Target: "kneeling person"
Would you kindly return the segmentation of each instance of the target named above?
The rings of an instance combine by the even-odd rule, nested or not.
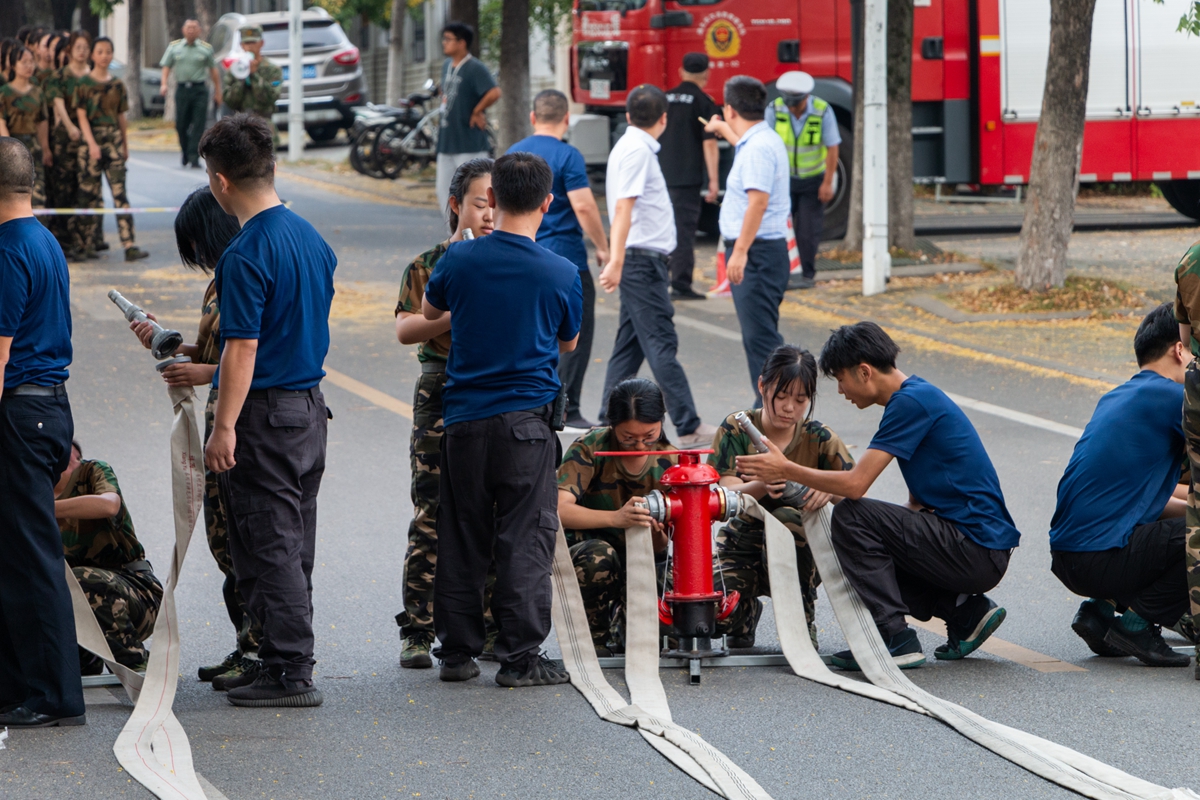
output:
[[[1186,364],[1189,358],[1180,340],[1171,304],[1166,302],[1143,319],[1133,343],[1141,372],[1101,398],[1075,449],[1058,487],[1057,506],[1049,530],[1053,572],[1069,590],[1089,598],[1081,606],[1071,627],[1097,654],[1107,656],[1132,655],[1150,666],[1187,667],[1190,657],[1174,652],[1162,638],[1160,626],[1174,626],[1189,607],[1185,555],[1186,486],[1179,485],[1185,450],[1182,416]],[[1128,610],[1118,619],[1110,602],[1108,597]]]
[[[659,487],[663,473],[675,463],[672,456],[654,456],[654,452],[674,449],[662,431],[666,405],[660,388],[644,378],[629,378],[617,384],[609,394],[605,414],[610,426],[596,428],[583,435],[567,449],[557,473],[559,517],[564,527],[597,655],[610,655],[613,649],[623,649],[623,630],[625,529],[643,525],[651,527],[658,574],[662,575],[667,545],[665,531],[654,521],[639,500]],[[644,451],[644,457],[607,457],[594,455],[604,451]]]
[[[144,549],[136,537],[131,517],[125,505],[117,479],[111,467],[103,461],[83,459],[79,444],[72,442],[70,460],[55,489],[55,515],[59,523],[66,559],[87,598],[117,662],[132,669],[144,671],[149,654],[144,642],[152,633],[164,591],[145,558]],[[104,666],[99,658],[81,650],[80,657],[84,674],[99,674]]]
[[[860,461],[846,472],[815,470],[792,463],[768,440],[771,453],[737,458],[738,471],[744,478],[772,483],[791,479],[811,488],[846,498],[835,507],[832,517],[832,542],[847,579],[869,610],[897,666],[910,669],[926,661],[915,631],[906,623],[906,613],[922,621],[935,617],[945,621],[949,640],[934,651],[938,659],[961,659],[979,647],[1000,625],[1006,613],[983,594],[1000,583],[1020,536],[1005,506],[998,477],[978,435],[964,413],[939,389],[919,377],[906,375],[894,365],[899,348],[876,323],[862,322],[834,330],[821,352],[820,365],[824,374],[837,380],[839,392],[858,407],[885,406],[880,426]],[[895,457],[911,495],[907,507],[867,498],[863,495]],[[834,654],[832,663],[844,669],[859,668],[849,650]]]

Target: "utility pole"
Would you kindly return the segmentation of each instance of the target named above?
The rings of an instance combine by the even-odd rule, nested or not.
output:
[[[303,156],[305,131],[304,124],[303,67],[303,32],[301,15],[302,11],[302,0],[289,0],[289,65],[288,88],[289,93],[288,112],[288,161],[293,162],[300,160]]]
[[[863,94],[863,255],[863,296],[869,296],[885,292],[890,270],[890,256],[888,246],[888,172],[887,149],[887,0],[866,0],[863,36],[864,57],[862,90]]]

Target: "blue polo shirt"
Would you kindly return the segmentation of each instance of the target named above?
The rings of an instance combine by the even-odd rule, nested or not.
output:
[[[32,216],[10,220],[0,225],[0,337],[12,337],[8,362],[4,371],[4,388],[8,389],[25,384],[52,386],[66,381],[72,357],[72,327],[69,304],[69,271],[61,247],[43,225]]]
[[[1158,520],[1181,476],[1186,447],[1182,425],[1184,386],[1147,369],[1102,397],[1077,444],[1058,487],[1056,510],[1051,522],[1050,544],[1053,551],[1092,552],[1126,547],[1135,527]]]
[[[1020,536],[1006,508],[998,477],[975,429],[961,409],[938,388],[916,376],[910,376],[892,396],[885,408],[882,421],[868,448],[887,452],[896,458],[908,488],[915,499],[944,519],[953,522],[962,533],[978,544],[989,549],[1006,550],[1018,546]]]
[[[567,192],[589,187],[584,158],[578,149],[552,136],[532,135],[512,145],[507,152],[528,152],[539,156],[547,162],[553,174],[552,194],[553,200],[537,232],[537,242],[551,251],[566,258],[582,270],[588,270],[587,252],[583,240],[583,231],[567,196]]]
[[[561,387],[557,374],[559,340],[571,340],[579,333],[582,317],[582,286],[577,267],[526,237],[496,229],[491,235],[450,245],[433,272],[425,290],[425,299],[435,307],[452,313],[452,341],[447,368],[447,381],[443,396],[444,425],[486,418],[507,412],[539,408],[555,400]]]
[[[722,200],[719,218],[720,234],[726,240],[737,240],[749,203],[748,190],[765,191],[770,197],[756,236],[757,239],[772,240],[785,239],[787,234],[787,221],[791,212],[789,163],[787,151],[782,141],[767,121],[761,121],[747,130],[736,145],[734,161],[726,180],[726,191]]]
[[[307,221],[280,204],[254,215],[229,243],[216,268],[216,292],[220,302],[220,333],[222,349],[228,339],[258,339],[258,346],[251,389],[303,390],[316,386],[325,375],[322,365],[329,346],[328,316],[334,292],[333,276],[337,261],[334,252]],[[219,367],[212,383],[218,386],[220,373]]]

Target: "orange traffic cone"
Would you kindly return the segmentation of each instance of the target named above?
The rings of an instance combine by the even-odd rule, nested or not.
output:
[[[727,297],[731,296],[730,286],[726,272],[726,264],[725,253],[723,249],[719,249],[717,253],[716,276],[716,283],[714,287],[706,293],[708,297]]]

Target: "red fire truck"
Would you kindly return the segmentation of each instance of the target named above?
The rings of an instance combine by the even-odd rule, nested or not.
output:
[[[675,86],[684,53],[706,51],[711,63],[708,92],[720,102],[725,81],[735,74],[751,74],[769,84],[785,71],[801,68],[816,77],[816,94],[834,106],[843,142],[836,195],[827,213],[826,238],[843,235],[848,207],[848,162],[852,155],[852,20],[850,0],[576,0],[573,28],[572,79],[574,99],[593,113],[620,116],[628,91],[640,83]],[[1049,38],[1050,0],[914,0],[912,81],[914,177],[918,182],[1020,185],[1028,182],[1035,130],[1041,108]],[[1087,113],[1081,168],[1082,182],[1154,181],[1177,211],[1200,220],[1200,40],[1175,30],[1192,0],[1096,0]]]

